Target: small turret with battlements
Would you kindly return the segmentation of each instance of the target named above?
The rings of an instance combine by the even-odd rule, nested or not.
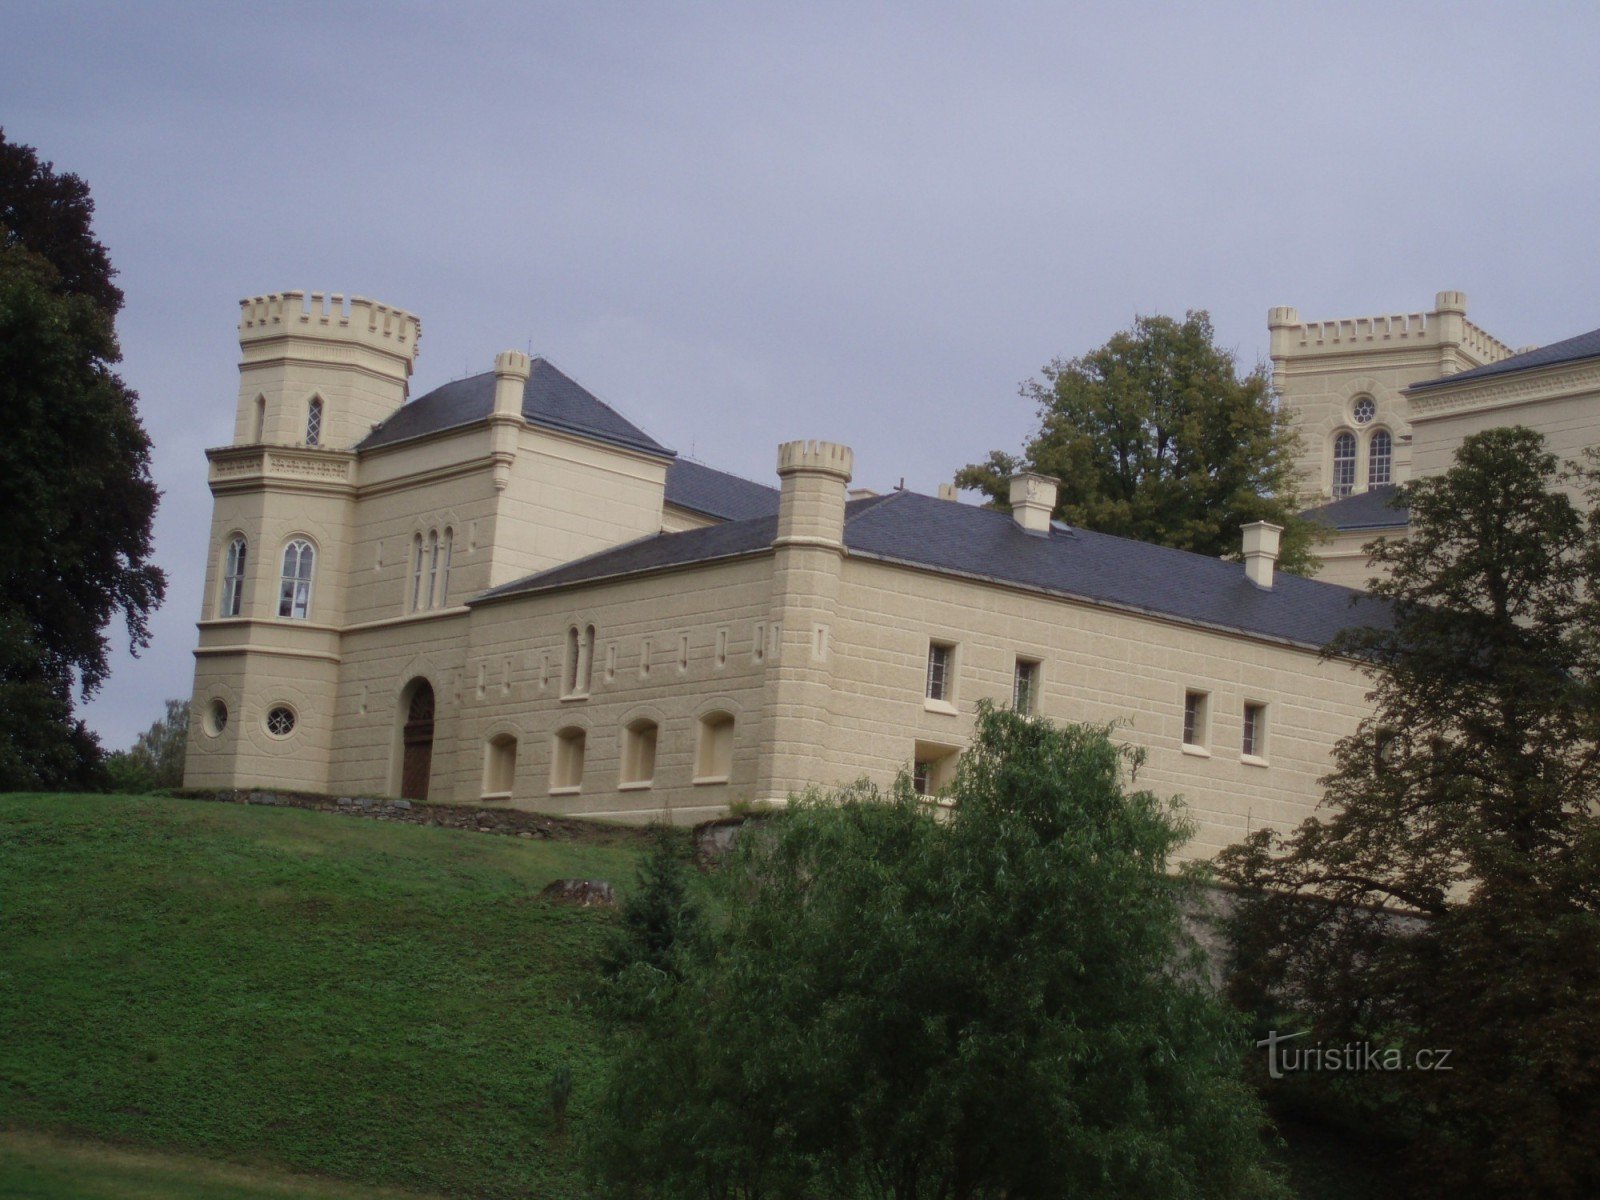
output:
[[[378,301],[332,293],[288,291],[245,298],[240,303],[240,384],[234,445],[264,444],[349,449],[404,403],[421,336],[419,317]]]

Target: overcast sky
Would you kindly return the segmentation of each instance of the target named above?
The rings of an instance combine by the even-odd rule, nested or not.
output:
[[[1595,294],[1600,5],[1175,4],[923,5],[70,4],[0,0],[0,126],[92,185],[99,233],[121,273],[123,376],[139,393],[163,496],[156,545],[171,586],[146,654],[130,660],[121,631],[113,676],[86,712],[110,748],[124,746],[190,685],[210,508],[203,449],[230,441],[237,386],[237,299],[292,288],[363,294],[419,313],[425,326],[412,394],[490,366],[497,350],[532,346],[666,444],[727,470],[770,482],[779,441],[806,435],[853,445],[859,485],[931,490],[964,463],[1023,442],[1035,415],[1016,387],[1051,358],[1090,350],[1140,314],[1204,308],[1246,366],[1267,355],[1266,309],[1292,303],[1309,319],[1420,310],[1445,287],[1469,292],[1469,317],[1514,346],[1554,341],[1600,324]]]

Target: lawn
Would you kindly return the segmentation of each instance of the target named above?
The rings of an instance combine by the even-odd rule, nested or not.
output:
[[[557,876],[586,876],[631,883],[639,841],[624,832],[575,841],[532,841],[298,811],[163,798],[3,796],[0,801],[0,1125],[386,1186],[489,1197],[583,1195],[569,1137],[556,1125],[550,1100],[552,1074],[565,1065],[576,1080],[568,1121],[580,1123],[599,1065],[596,1031],[580,1001],[608,916],[537,901],[537,890]],[[10,1165],[0,1172],[0,1196],[12,1185]],[[98,1195],[44,1190],[21,1195]]]

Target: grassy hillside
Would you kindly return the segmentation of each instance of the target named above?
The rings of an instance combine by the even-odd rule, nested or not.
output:
[[[554,877],[578,875],[631,882],[637,840],[627,833],[585,841],[529,841],[267,808],[157,798],[0,796],[0,1119],[5,1125],[187,1152],[207,1158],[273,1165],[364,1182],[474,1195],[562,1197],[580,1194],[567,1137],[554,1126],[549,1099],[552,1073],[566,1065],[577,1081],[569,1120],[580,1121],[598,1061],[594,1028],[577,1002],[607,917],[535,901],[536,892]]]

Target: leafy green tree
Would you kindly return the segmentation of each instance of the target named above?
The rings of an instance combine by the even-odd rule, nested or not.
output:
[[[6,413],[7,435],[0,439],[0,510],[7,514],[7,549],[0,571],[0,790],[84,786],[97,781],[99,744],[72,715],[73,690],[91,695],[107,674],[107,624],[120,613],[135,651],[148,643],[148,617],[164,596],[165,576],[151,561],[151,526],[158,496],[149,472],[149,441],[137,415],[136,396],[111,369],[121,359],[113,324],[122,300],[105,251],[89,229],[93,210],[86,185],[74,175],[59,175],[30,148],[7,142],[0,130],[0,410]]]
[[[690,898],[684,837],[667,827],[653,831],[651,849],[640,864],[636,886],[621,905],[621,919],[615,939],[603,959],[602,970],[613,979],[637,964],[675,976],[678,949],[690,937],[699,912]]]
[[[1531,429],[1493,429],[1466,439],[1448,472],[1405,485],[1411,528],[1403,540],[1378,539],[1368,553],[1389,572],[1373,589],[1392,604],[1392,626],[1346,631],[1330,649],[1366,662],[1376,711],[1336,749],[1336,768],[1326,781],[1330,809],[1285,837],[1264,830],[1221,856],[1221,875],[1245,890],[1238,917],[1238,995],[1262,1013],[1298,1012],[1323,1039],[1452,1052],[1449,1073],[1409,1071],[1338,1081],[1348,1096],[1415,1136],[1420,1185],[1440,1195],[1590,1197],[1600,1194],[1600,521],[1583,516],[1560,485],[1557,461]]]
[[[166,701],[164,716],[138,737],[131,750],[114,752],[106,757],[106,766],[111,778],[110,785],[114,791],[135,793],[182,787],[189,723],[189,708],[186,700],[170,699]]]
[[[1233,354],[1217,346],[1207,313],[1193,310],[1181,322],[1166,316],[1141,317],[1101,347],[1073,360],[1053,360],[1038,379],[1023,383],[1020,394],[1036,403],[1041,426],[1019,456],[993,450],[986,461],[967,465],[957,474],[957,485],[984,491],[998,508],[1008,506],[1008,478],[1020,469],[1036,470],[1060,479],[1056,517],[1081,527],[1215,556],[1239,557],[1240,525],[1262,519],[1284,526],[1279,566],[1302,575],[1314,569],[1312,525],[1297,516],[1294,462],[1299,440],[1275,403],[1267,370],[1260,366],[1241,377]]]
[[[1123,786],[1130,763],[1103,730],[1051,725],[986,707],[953,786],[954,810],[943,820],[902,781],[890,795],[865,786],[797,800],[758,835],[742,839],[716,883],[722,920],[703,923],[682,949],[680,979],[634,972],[640,1002],[622,1028],[593,1146],[605,1195],[757,1199],[763,1197],[999,1198],[1264,1196],[1282,1194],[1261,1159],[1261,1111],[1239,1076],[1241,1028],[1206,985],[1178,914],[1183,887],[1167,870],[1187,831],[1166,802]]]

